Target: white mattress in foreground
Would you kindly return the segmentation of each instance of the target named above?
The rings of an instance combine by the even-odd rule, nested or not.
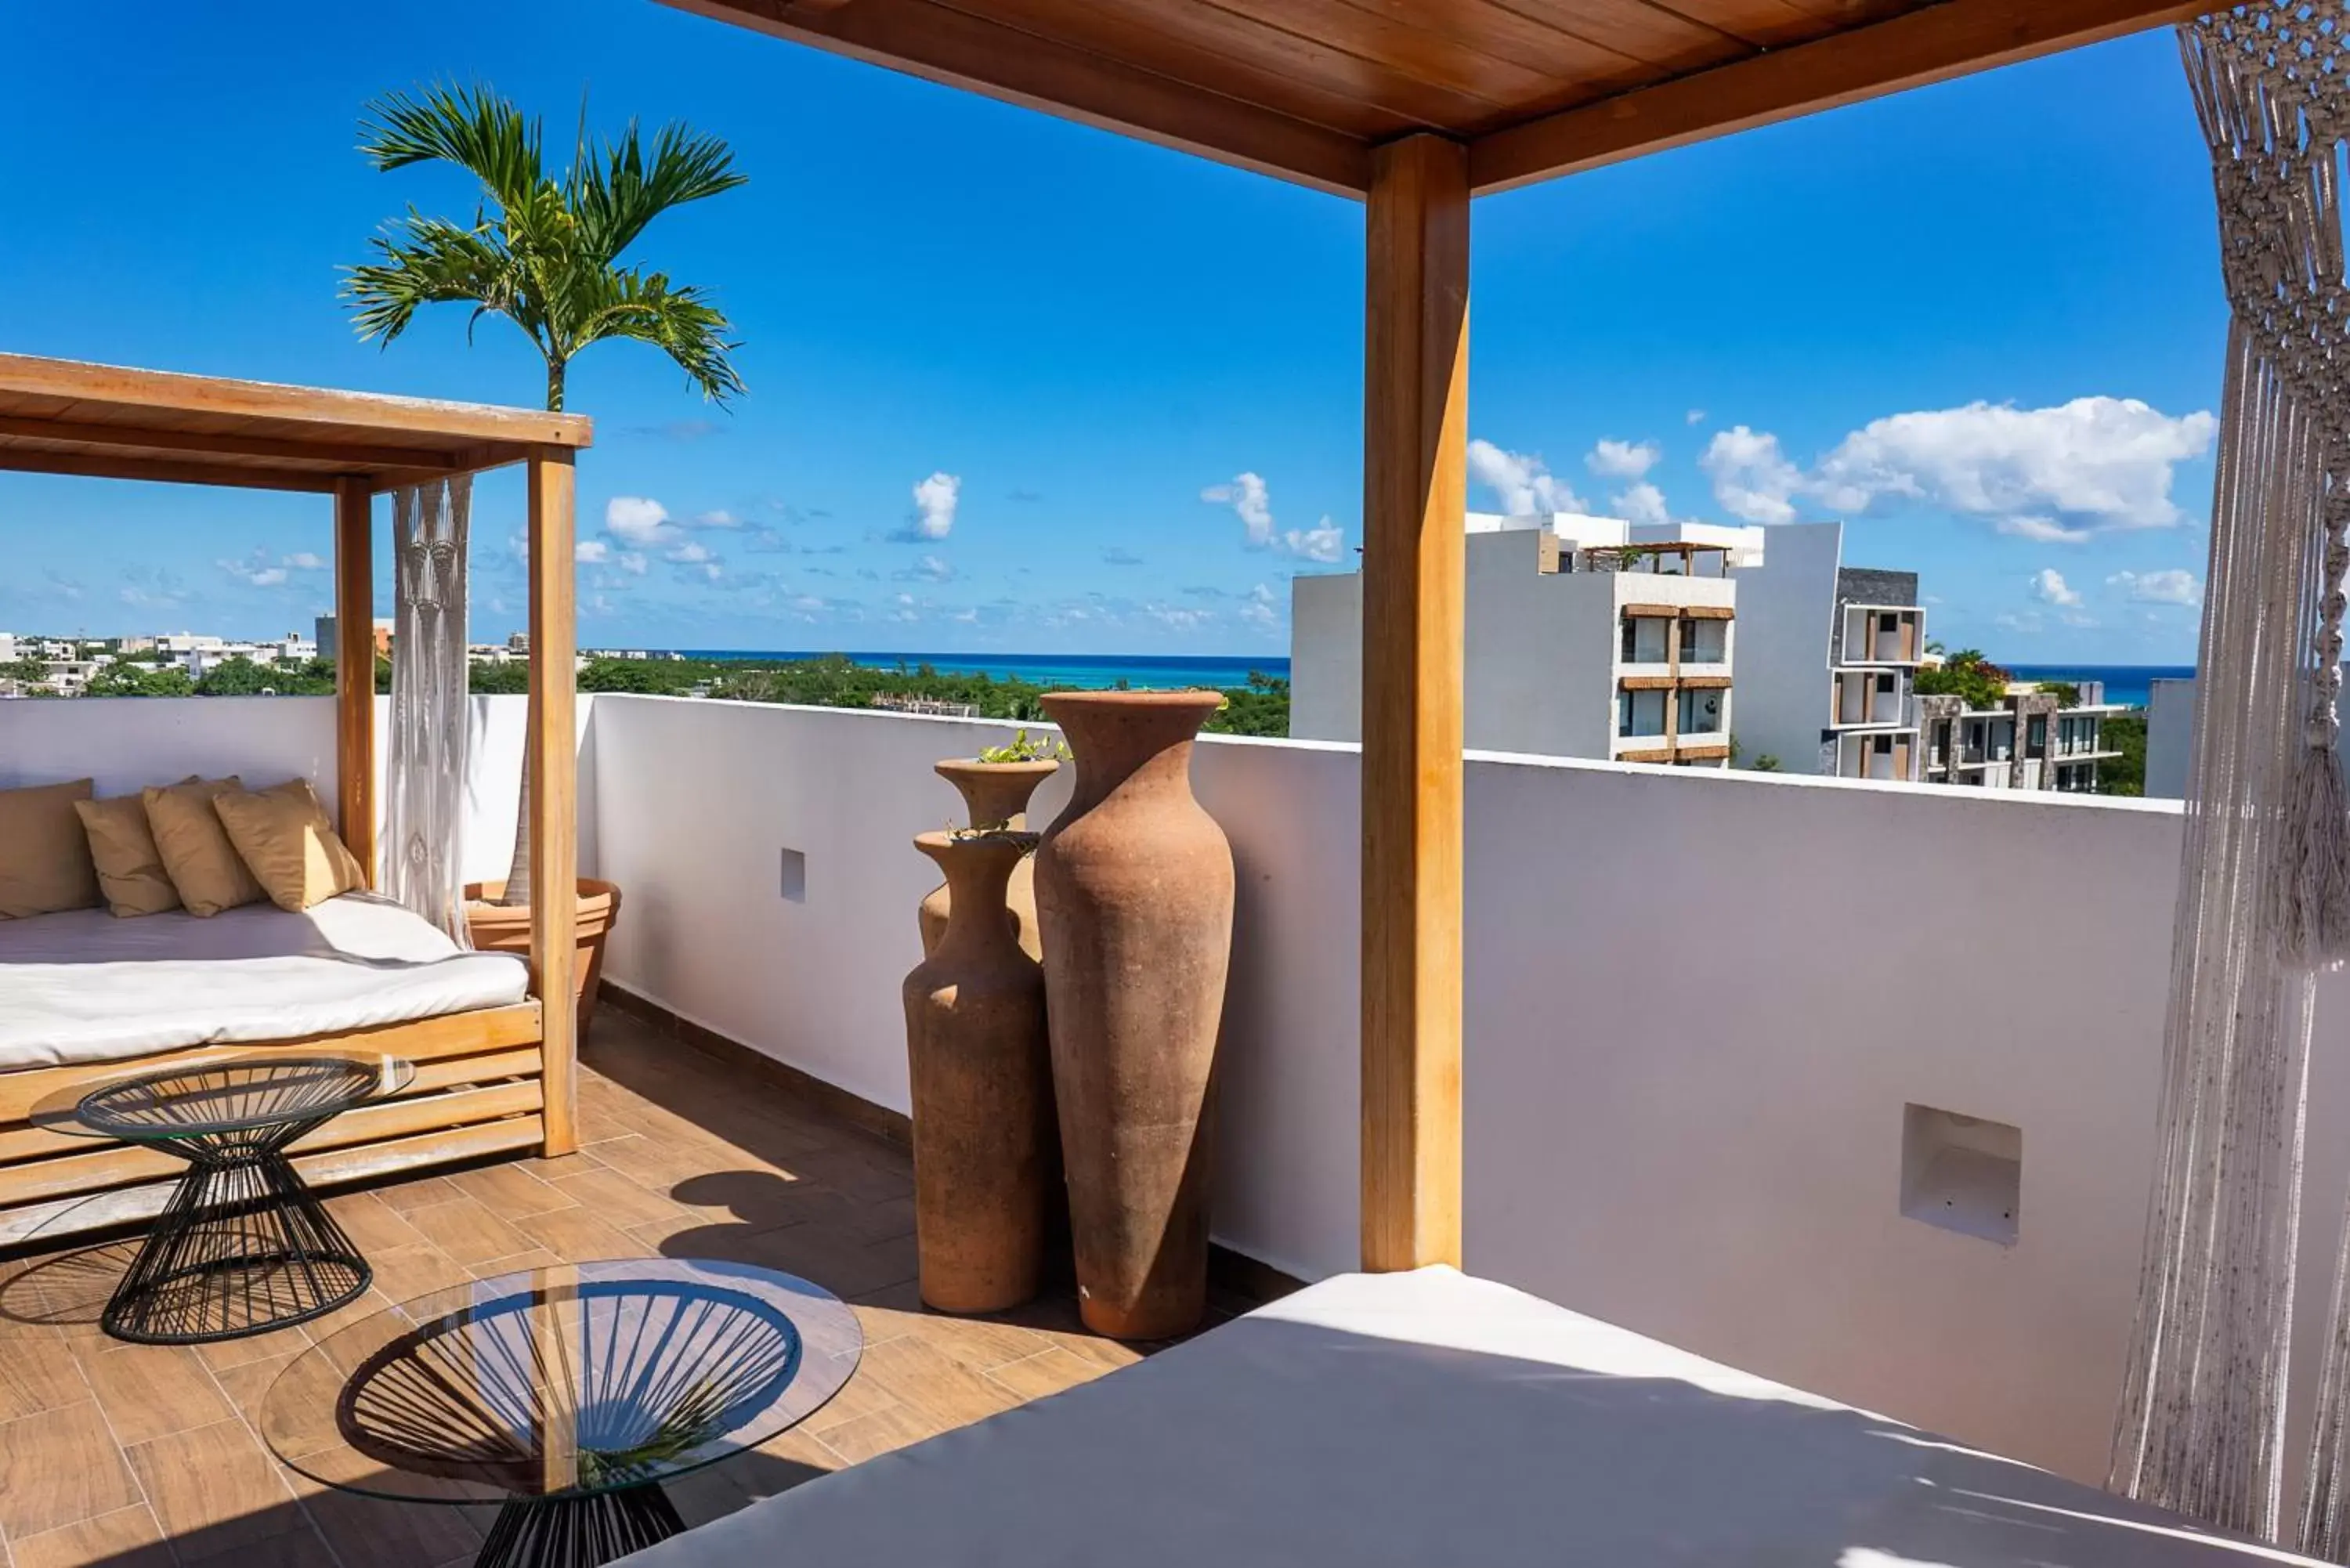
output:
[[[1334,1568],[2230,1568],[2308,1560],[2194,1532],[2151,1510],[1696,1357],[1503,1286],[1437,1267],[1406,1274],[1338,1276],[1090,1384],[806,1484],[623,1560],[631,1568],[1241,1568],[1327,1564]],[[1917,1355],[1964,1354],[1921,1343]]]
[[[383,898],[352,893],[295,915],[264,902],[202,919],[182,911],[121,919],[97,909],[0,922],[0,1071],[115,1060],[193,1045],[277,1040],[355,1030],[519,1002],[525,996],[527,967],[513,955],[463,951],[427,921]]]

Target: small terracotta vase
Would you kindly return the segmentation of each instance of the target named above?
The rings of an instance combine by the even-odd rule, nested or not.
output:
[[[934,770],[957,788],[965,804],[965,826],[975,828],[999,824],[1014,831],[1025,831],[1028,798],[1042,783],[1060,768],[1058,761],[1048,758],[1027,762],[990,763],[967,757],[938,761]],[[1021,948],[1034,960],[1041,957],[1034,888],[1034,863],[1024,857],[1014,868],[1003,897]],[[943,883],[925,897],[917,911],[924,953],[933,952],[947,925],[951,901],[951,885]]]
[[[1226,836],[1191,794],[1188,772],[1195,733],[1222,701],[1212,692],[1056,693],[1042,699],[1047,715],[1063,726],[1076,760],[1072,800],[1039,842],[1035,877],[1043,935],[1054,1077],[1067,1182],[1081,1314],[1087,1327],[1114,1337],[1149,1339],[1182,1334],[1197,1325],[1205,1306],[1211,1083],[1231,947],[1235,872]]]
[[[588,1039],[599,994],[601,961],[608,932],[617,920],[621,898],[620,889],[611,882],[583,877],[577,880],[575,926],[578,940],[574,968],[577,1038],[583,1043]],[[502,906],[492,901],[502,896],[506,883],[503,881],[466,884],[463,889],[471,943],[476,950],[514,952],[528,961],[532,950],[532,918],[529,905]]]
[[[959,838],[945,833],[922,834],[914,846],[940,864],[952,890],[952,913],[937,947],[903,981],[911,1089],[917,1241],[920,1295],[926,1305],[952,1314],[1001,1311],[1031,1299],[1039,1290],[1061,1191],[1042,971],[1021,947],[1003,909],[1005,888],[1014,867],[1024,864],[1034,836],[1004,832]]]

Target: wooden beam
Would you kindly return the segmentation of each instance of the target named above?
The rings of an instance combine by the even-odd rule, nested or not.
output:
[[[1512,188],[2194,16],[2210,6],[2167,0],[1946,0],[1894,16],[1486,133],[1471,149],[1471,182],[1479,194]]]
[[[350,468],[405,467],[444,472],[460,466],[460,454],[450,451],[331,441],[306,441],[224,433],[155,429],[34,417],[0,415],[0,435],[119,450],[174,452],[294,460],[321,464],[325,475]]]
[[[575,719],[575,472],[569,450],[548,448],[535,454],[527,462],[527,516],[530,732],[525,740],[530,767],[529,817],[533,967],[543,1011],[546,1157],[554,1158],[577,1148],[576,1096],[575,916],[577,887],[577,746]]]
[[[1370,182],[1370,151],[1355,137],[931,0],[863,0],[839,5],[773,0],[666,0],[678,7],[932,80],[1334,192],[1360,196]]]
[[[188,416],[262,419],[348,432],[339,440],[375,431],[542,446],[585,447],[592,441],[592,422],[582,415],[248,381],[0,353],[0,406],[14,413],[87,415],[107,410],[126,411],[147,428],[173,427]],[[86,407],[30,407],[27,399]]]
[[[99,478],[323,493],[334,493],[341,479],[335,473],[317,471],[301,471],[179,460],[38,450],[0,445],[0,471],[49,473]]]
[[[371,497],[365,479],[345,479],[335,492],[335,571],[337,705],[336,714],[339,833],[365,872],[370,888],[379,884],[375,781],[375,644]]]
[[[1361,940],[1361,1229],[1364,1268],[1379,1272],[1461,1261],[1461,904],[1469,215],[1466,149],[1441,137],[1417,134],[1379,149],[1374,157],[1367,229]]]

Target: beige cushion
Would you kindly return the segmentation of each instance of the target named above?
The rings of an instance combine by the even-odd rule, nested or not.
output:
[[[143,795],[134,794],[99,801],[82,800],[73,803],[87,836],[99,886],[109,911],[118,918],[130,918],[181,909],[181,899],[161,861],[148,818]],[[182,784],[201,782],[193,774]]]
[[[298,778],[257,793],[232,788],[214,796],[212,803],[234,847],[272,902],[284,910],[299,912],[328,898],[366,886],[363,869],[337,835],[308,782]]]
[[[90,799],[94,782],[86,778],[64,784],[0,791],[0,918],[21,918],[97,906],[101,898],[87,836],[76,814],[76,803]]]
[[[262,899],[265,894],[231,843],[212,802],[222,792],[242,788],[241,780],[234,776],[221,780],[204,780],[143,791],[142,797],[152,835],[162,864],[185,909],[203,918]]]

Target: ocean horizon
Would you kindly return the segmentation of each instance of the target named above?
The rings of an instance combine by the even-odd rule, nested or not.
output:
[[[962,653],[848,651],[844,655],[861,666],[880,670],[914,669],[926,664],[944,674],[984,674],[992,678],[1094,690],[1115,688],[1121,681],[1135,689],[1202,687],[1222,690],[1244,686],[1253,672],[1285,680],[1292,674],[1288,657],[1273,655],[1188,655]],[[2019,680],[2103,681],[2107,702],[2144,708],[2148,702],[2153,680],[2193,677],[2194,666],[2084,663],[2012,663],[2003,666]],[[733,649],[669,649],[687,658],[730,661],[808,659],[844,650]]]

